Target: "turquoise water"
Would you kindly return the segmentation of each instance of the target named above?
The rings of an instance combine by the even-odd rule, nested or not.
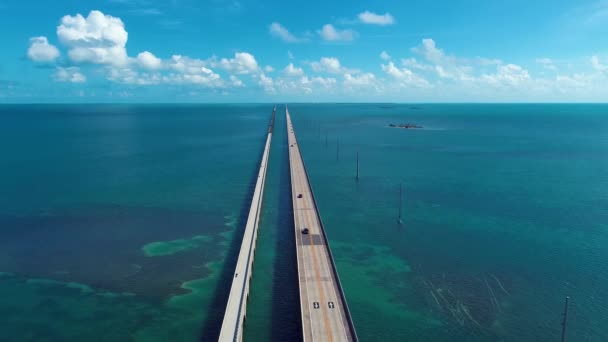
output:
[[[608,134],[608,105],[491,105],[293,104],[290,109],[360,340],[491,341],[553,341],[558,340],[564,296],[571,296],[568,334],[572,340],[601,341],[608,340],[608,194]],[[0,301],[0,330],[11,340],[73,340],[99,338],[106,340],[212,340],[219,326],[241,231],[272,105],[208,105],[176,106],[106,105],[62,106],[0,106],[0,190],[0,294],[9,300]],[[289,199],[289,182],[284,115],[278,115],[273,143],[245,334],[249,341],[298,340],[299,310]],[[409,122],[424,126],[420,131],[389,128],[387,124]],[[403,225],[398,225],[399,184],[403,184]],[[356,152],[361,160],[359,183],[354,180]]]

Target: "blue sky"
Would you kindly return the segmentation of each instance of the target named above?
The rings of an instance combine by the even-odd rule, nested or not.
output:
[[[503,1],[352,1],[144,0],[56,1],[0,1],[0,15],[3,23],[2,46],[0,53],[0,102],[326,102],[381,101],[416,102],[605,102],[608,98],[608,1],[519,0]]]

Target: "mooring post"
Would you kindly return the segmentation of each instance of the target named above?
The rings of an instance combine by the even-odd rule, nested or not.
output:
[[[337,143],[336,156],[336,160],[339,160],[339,147],[340,147],[339,143],[339,139],[337,137],[336,139]]]
[[[561,340],[561,342],[565,342],[566,335],[567,321],[568,314],[569,302],[570,297],[568,296],[566,296],[565,300],[565,304],[564,308],[562,325]]]
[[[400,225],[403,221],[402,220],[402,183],[400,183],[399,200],[399,208],[398,213],[399,211],[398,218],[398,222]]]
[[[356,180],[359,181],[359,152],[357,152],[356,169]]]

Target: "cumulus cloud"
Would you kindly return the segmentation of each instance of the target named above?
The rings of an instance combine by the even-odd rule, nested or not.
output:
[[[236,76],[248,74],[255,78],[261,70],[254,56],[247,52],[236,52],[233,58],[219,58],[214,56],[207,59],[193,58],[176,54],[164,60],[156,56],[151,51],[144,51],[133,57],[129,57],[126,47],[128,35],[122,19],[94,10],[85,17],[80,14],[63,16],[56,30],[60,43],[67,48],[69,60],[73,65],[86,64],[97,64],[102,66],[97,72],[105,73],[108,80],[118,83],[140,85],[173,84],[190,84],[216,88],[239,87],[245,86],[245,82]],[[55,47],[49,44],[46,37],[32,37],[28,55],[32,60],[47,61],[56,59],[60,53]],[[87,79],[76,66],[61,68],[57,68],[53,77],[58,81],[65,82],[83,82]],[[225,80],[213,69],[223,69],[227,74]],[[269,65],[264,69],[268,72],[274,70]],[[295,68],[290,73],[297,73],[299,68]]]
[[[299,42],[303,40],[299,38],[298,38],[291,33],[290,34],[289,30],[277,22],[273,22],[269,27],[269,31],[271,35],[279,38],[285,42],[292,43]]]
[[[481,79],[491,85],[498,86],[502,85],[513,86],[517,86],[531,79],[529,72],[525,69],[518,65],[512,64],[498,66],[496,74],[485,74],[481,76]]]
[[[424,56],[428,60],[435,63],[439,64],[444,61],[445,57],[443,50],[437,48],[435,41],[427,38],[422,40],[422,45],[412,48],[412,51],[419,54]]]
[[[54,75],[54,79],[59,82],[82,83],[86,82],[86,78],[80,71],[79,67],[69,67],[65,68],[61,67],[57,67]]]
[[[319,61],[315,61],[310,64],[313,71],[318,72],[324,72],[328,73],[337,74],[347,72],[347,70],[343,67],[338,59],[334,57],[322,57]]]
[[[592,67],[596,70],[599,71],[603,72],[608,71],[608,66],[602,64],[598,56],[597,55],[593,55],[590,59]]]
[[[211,88],[221,88],[227,86],[219,75],[212,70],[205,67],[193,69],[185,68],[178,72],[160,73],[162,72],[143,72],[129,67],[119,68],[112,67],[108,79],[115,82],[127,84],[142,85],[173,84],[185,84],[196,85]]]
[[[337,82],[335,78],[329,77],[325,78],[316,76],[318,77],[313,77],[311,80],[312,83],[320,86],[326,88],[330,88],[334,86]]]
[[[199,59],[195,59],[179,55],[174,55],[167,63],[170,70],[176,71],[175,73],[171,73],[160,79],[164,82],[182,84],[187,83],[211,86],[223,86],[220,75],[214,72],[212,69],[208,68],[208,62]]]
[[[162,59],[145,50],[134,57],[129,57],[126,47],[128,36],[123,20],[92,10],[86,18],[81,15],[63,16],[57,29],[60,44],[67,48],[67,66],[56,68],[52,77],[59,82],[83,83],[87,79],[78,66],[87,63],[89,69],[113,82],[135,85],[155,85],[164,84],[189,85],[220,90],[224,94],[228,89],[253,85],[270,94],[315,94],[322,96],[346,94],[373,100],[372,90],[386,100],[388,95],[396,99],[444,100],[482,100],[537,99],[533,96],[552,95],[561,100],[566,94],[586,99],[604,98],[607,87],[608,64],[596,55],[588,57],[587,68],[568,73],[557,69],[553,60],[539,57],[536,62],[545,69],[555,70],[551,77],[544,76],[536,77],[525,67],[493,58],[453,56],[443,51],[432,38],[423,39],[419,45],[411,49],[412,55],[394,58],[385,51],[380,52],[382,74],[345,68],[337,57],[323,57],[316,61],[309,62],[311,73],[307,76],[302,68],[290,63],[272,78],[267,75],[275,69],[268,65],[262,68],[252,53],[238,52],[229,57],[195,58],[176,54],[167,59]],[[31,37],[27,57],[34,61],[51,63],[61,56],[59,50],[44,37]],[[350,30],[338,30],[328,23],[317,33],[324,39],[330,41],[353,40],[357,34]],[[270,33],[288,42],[299,39],[278,23],[270,27]],[[371,23],[381,25],[389,14],[380,15],[369,12],[365,20]],[[288,51],[288,56],[293,60],[293,55]]]
[[[557,69],[552,59],[548,58],[538,58],[540,59],[536,59],[536,62],[542,66],[544,68],[550,70],[555,70]]]
[[[48,43],[47,37],[41,36],[39,37],[34,37],[30,38],[30,46],[27,51],[27,55],[30,60],[37,62],[51,62],[58,58],[60,54],[59,50],[53,45]]]
[[[345,75],[344,73],[344,84],[347,86],[354,86],[359,87],[366,86],[370,86],[375,84],[376,78],[374,74],[370,73],[364,73],[357,75],[351,75],[350,73],[346,73]]]
[[[137,85],[143,86],[146,85],[152,85],[159,84],[163,82],[163,76],[158,73],[141,73],[137,70],[133,69],[129,67],[111,67],[109,73],[107,77],[111,81],[124,84]]]
[[[86,18],[79,14],[75,16],[66,15],[61,20],[60,24],[57,28],[57,35],[61,43],[69,48],[68,55],[72,61],[80,63],[85,62],[99,64],[122,65],[126,64],[128,60],[126,49],[126,45],[128,38],[128,34],[121,19],[106,15],[99,11],[93,9]]]
[[[395,79],[399,81],[400,84],[405,86],[424,87],[429,87],[430,83],[425,79],[406,68],[398,69],[392,61],[387,64],[381,66],[383,71]]]
[[[413,58],[406,58],[401,60],[401,64],[406,67],[413,68],[411,69],[426,70],[430,70],[434,68],[432,66],[427,64],[421,63],[415,58],[411,57]]]
[[[259,71],[259,67],[257,62],[255,58],[252,54],[245,52],[236,52],[234,58],[229,59],[225,58],[221,59],[218,63],[211,63],[212,66],[216,65],[228,71],[233,72],[239,74],[243,74],[254,73]]]
[[[284,77],[279,77],[272,79],[265,76],[260,78],[259,83],[267,94],[295,95],[300,96],[304,94],[320,94],[325,95],[335,93],[338,88],[336,88],[337,80],[331,77],[319,77],[321,76],[310,77],[303,75],[298,77],[292,77],[288,76]]]
[[[283,70],[284,74],[291,77],[295,77],[304,75],[304,72],[302,68],[295,67],[293,64],[294,63],[289,63]]]
[[[218,73],[211,69],[211,64],[218,64],[217,59],[209,60],[203,60],[180,55],[173,55],[170,59],[162,60],[150,53],[144,53],[138,55],[134,62],[124,66],[111,66],[108,79],[115,82],[127,84],[144,85],[171,84],[188,84],[211,88],[224,88],[230,86],[241,86],[238,79],[234,78],[230,78],[230,82],[224,81]]]
[[[244,83],[237,77],[233,75],[231,75],[230,78],[230,80],[233,86],[238,87],[243,87],[244,85]]]
[[[202,60],[180,55],[173,55],[166,63],[168,69],[182,73],[194,74],[202,72],[208,63]]]
[[[423,56],[426,60],[432,64],[431,68],[434,69],[438,76],[441,78],[464,81],[468,81],[472,79],[471,72],[473,71],[471,66],[464,63],[453,56],[446,55],[442,49],[439,49],[433,39],[423,39],[422,44],[416,47],[412,48],[413,52]],[[423,67],[428,69],[428,66]]]
[[[321,38],[327,41],[351,41],[355,39],[357,35],[355,31],[347,29],[343,30],[338,30],[334,28],[332,24],[327,24],[322,27],[322,29],[317,31]]]
[[[146,69],[150,69],[153,70],[158,69],[162,67],[162,60],[158,58],[153,54],[147,51],[146,51],[139,53],[137,57],[137,61],[139,65]]]
[[[222,87],[223,83],[220,76],[210,69],[206,68],[201,68],[200,73],[194,74],[170,74],[166,76],[163,76],[163,82],[167,83],[184,84],[194,84],[201,85],[209,87]]]
[[[359,21],[366,24],[381,25],[391,25],[395,23],[394,17],[389,13],[381,14],[377,14],[369,11],[365,11],[358,15]]]
[[[271,93],[275,93],[276,91],[275,87],[274,86],[274,82],[272,78],[267,76],[263,73],[262,72],[259,76],[258,85],[259,85],[267,92]]]

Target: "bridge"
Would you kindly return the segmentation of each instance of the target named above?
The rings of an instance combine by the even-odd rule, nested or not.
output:
[[[234,274],[230,292],[219,337],[219,341],[242,341],[243,329],[246,316],[246,310],[253,264],[260,216],[265,182],[276,111],[276,105],[273,110],[271,119],[268,127],[267,138],[261,161],[255,188],[244,232],[241,246]]]
[[[299,147],[289,112],[286,106],[286,112],[294,221],[295,245],[296,251],[303,341],[358,341],[356,333],[336,268],[329,244]],[[238,258],[219,338],[221,342],[242,341],[250,283],[265,182],[276,111],[276,106],[272,114],[258,176]]]
[[[303,341],[358,341],[356,333],[339,278],[322,221],[300,150],[289,112],[286,106],[286,111],[291,179],[297,261],[302,325]]]

